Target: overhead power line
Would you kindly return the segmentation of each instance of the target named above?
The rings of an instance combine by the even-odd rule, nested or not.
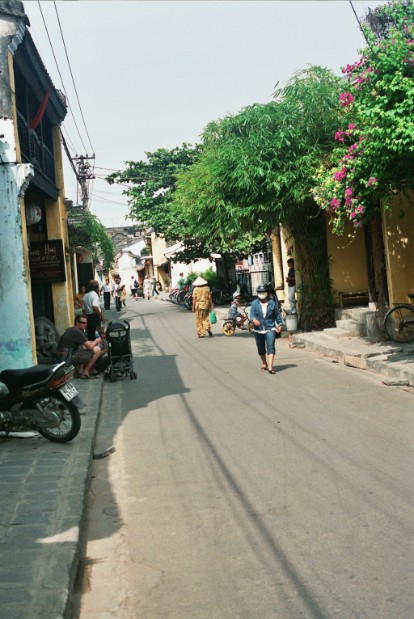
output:
[[[80,103],[79,97],[73,74],[68,54],[66,44],[64,37],[60,20],[57,7],[54,0],[54,5],[58,23],[65,52],[66,57],[68,64],[70,73],[78,104],[86,134],[93,153],[95,152],[89,134],[86,124],[81,104]]]
[[[69,109],[71,113],[75,126],[85,152],[88,151],[84,143],[72,109],[68,95],[66,90],[61,72],[57,60],[52,42],[50,36],[46,23],[44,15],[41,7],[40,0],[38,0],[38,4],[39,8],[42,18],[49,42],[55,62],[61,81],[62,85],[68,104]]]
[[[364,37],[367,44],[370,45],[363,28],[360,20],[357,14],[353,4],[352,0],[349,0],[349,2],[353,11],[355,17],[358,23],[360,30]]]
[[[67,143],[63,134],[61,130],[60,132],[61,140],[66,154],[69,160],[71,166],[74,172],[78,182],[80,182],[80,181],[77,170],[72,159]]]

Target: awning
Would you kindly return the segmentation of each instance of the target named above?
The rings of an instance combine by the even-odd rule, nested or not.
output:
[[[180,242],[173,245],[170,247],[164,252],[164,256],[168,259],[173,257],[184,249],[184,244]]]

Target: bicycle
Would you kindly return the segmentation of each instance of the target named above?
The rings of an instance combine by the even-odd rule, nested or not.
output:
[[[240,307],[239,310],[241,314],[245,317],[245,327],[241,320],[239,320],[236,318],[225,318],[222,327],[222,333],[226,336],[232,336],[235,332],[237,328],[241,330],[252,332],[254,328],[253,322],[249,318],[246,311],[246,307]]]
[[[414,341],[414,307],[412,304],[398,303],[386,313],[383,323],[383,331],[392,341],[399,343],[408,343]],[[409,294],[407,295],[410,299],[414,299],[414,294]]]

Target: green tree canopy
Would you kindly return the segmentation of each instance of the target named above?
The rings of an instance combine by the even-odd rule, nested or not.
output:
[[[95,264],[102,260],[105,271],[110,269],[115,258],[115,250],[113,244],[104,227],[96,216],[89,211],[83,211],[77,214],[71,211],[70,218],[71,222],[68,228],[70,247],[74,250],[79,247],[91,249],[92,255],[92,259]]]
[[[276,91],[274,101],[264,105],[255,104],[246,108],[239,113],[209,124],[203,135],[203,150],[197,162],[180,176],[174,201],[182,207],[187,216],[208,227],[221,227],[228,233],[227,228],[246,229],[263,232],[281,222],[286,224],[298,219],[298,209],[305,207],[302,215],[306,215],[312,198],[310,191],[313,186],[315,170],[332,147],[331,136],[339,121],[340,110],[337,101],[340,90],[340,80],[327,70],[320,67],[312,67],[295,75],[285,87]]]
[[[258,237],[282,223],[295,240],[296,253],[302,268],[302,282],[309,287],[305,297],[314,305],[331,305],[331,296],[324,234],[325,222],[312,196],[316,170],[328,156],[332,148],[332,134],[340,121],[342,110],[338,104],[341,80],[326,69],[319,67],[311,67],[293,76],[285,87],[276,90],[275,101],[262,105],[257,104],[247,107],[235,116],[229,116],[208,125],[203,135],[203,149],[198,160],[179,177],[173,200],[177,210],[185,213],[190,226],[212,237],[222,235],[229,243],[244,231]]]
[[[187,235],[186,221],[177,212],[171,213],[172,199],[178,174],[187,167],[192,165],[199,155],[199,147],[184,143],[181,147],[177,147],[171,150],[161,148],[154,152],[146,152],[146,161],[127,161],[125,169],[110,175],[106,179],[110,184],[115,183],[125,186],[124,194],[128,197],[129,209],[129,218],[138,222],[146,228],[151,228],[157,233],[164,235],[167,240],[177,240],[183,238]]]
[[[173,258],[185,262],[204,257],[210,257],[212,252],[236,256],[247,255],[252,249],[262,245],[263,239],[254,237],[249,233],[243,235],[239,233],[232,238],[226,236],[218,223],[209,222],[216,230],[216,234],[206,225],[200,226],[197,218],[189,220],[187,211],[176,206],[173,202],[177,179],[181,173],[194,165],[198,160],[202,151],[200,144],[193,147],[187,143],[170,150],[160,149],[152,153],[146,153],[147,160],[137,162],[127,161],[125,171],[117,172],[107,177],[109,183],[125,184],[126,188],[124,192],[128,197],[130,206],[129,217],[138,221],[142,225],[164,236],[167,241],[182,241],[185,249]]]

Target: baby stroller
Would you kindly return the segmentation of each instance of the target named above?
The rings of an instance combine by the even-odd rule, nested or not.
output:
[[[115,382],[119,376],[125,376],[129,374],[131,380],[138,378],[133,368],[133,358],[131,350],[130,331],[130,326],[128,322],[124,320],[123,323],[114,323],[110,322],[106,331],[106,337],[108,345],[108,352],[109,364],[106,373],[109,377],[111,382]]]

